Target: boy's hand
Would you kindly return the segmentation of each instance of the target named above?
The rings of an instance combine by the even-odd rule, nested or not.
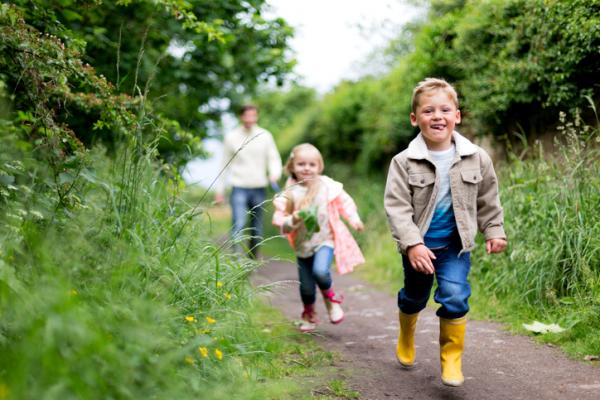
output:
[[[426,274],[434,274],[434,267],[432,261],[437,258],[432,251],[423,244],[418,244],[407,249],[407,255],[411,265],[416,271]]]
[[[504,251],[507,245],[507,241],[505,239],[497,238],[493,238],[495,239],[490,239],[486,241],[486,250],[488,254],[497,253]]]

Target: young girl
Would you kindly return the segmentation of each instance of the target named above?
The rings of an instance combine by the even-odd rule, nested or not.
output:
[[[344,191],[341,183],[321,174],[324,167],[323,159],[318,149],[311,144],[305,143],[294,147],[284,169],[289,175],[285,191],[274,198],[275,212],[273,219],[273,224],[280,227],[296,253],[298,266],[301,298],[304,306],[300,331],[307,332],[314,330],[317,322],[315,308],[317,284],[321,291],[331,322],[335,324],[342,322],[344,315],[341,305],[343,299],[333,291],[330,267],[334,253],[339,274],[351,272],[355,266],[364,262],[364,258],[357,244],[340,218],[341,214],[356,231],[363,231],[363,224],[357,212],[355,204],[351,197]],[[300,216],[308,210],[315,210],[319,229],[309,231]]]

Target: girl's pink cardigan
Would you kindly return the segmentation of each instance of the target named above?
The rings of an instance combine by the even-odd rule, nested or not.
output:
[[[343,189],[343,185],[326,176],[321,175],[320,177],[322,184],[326,185],[328,204],[328,218],[334,241],[334,251],[335,259],[338,271],[341,274],[352,272],[355,266],[365,262],[363,254],[348,229],[342,221],[340,216],[344,217],[354,229],[360,221],[356,206],[353,200]],[[287,199],[281,195],[276,195],[273,201],[275,208],[275,212],[272,219],[272,223],[276,226],[283,228],[285,217],[290,215],[286,212]],[[286,236],[292,247],[294,247],[294,239],[296,232],[286,233],[282,231]],[[296,182],[291,179],[288,179],[286,187]]]

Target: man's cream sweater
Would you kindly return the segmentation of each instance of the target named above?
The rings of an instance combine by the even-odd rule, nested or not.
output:
[[[282,172],[282,165],[280,156],[271,133],[265,129],[255,126],[248,131],[242,125],[226,135],[224,140],[223,155],[221,166],[222,173],[216,185],[216,193],[223,194],[227,185],[245,188],[257,188],[266,187],[270,181],[278,180]]]

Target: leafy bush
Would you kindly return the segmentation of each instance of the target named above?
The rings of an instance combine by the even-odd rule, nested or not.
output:
[[[295,128],[298,141],[311,141],[333,160],[351,160],[357,171],[376,171],[387,166],[391,157],[405,147],[417,131],[409,125],[410,102],[413,86],[426,77],[442,77],[455,85],[459,93],[463,122],[459,129],[469,135],[493,136],[518,141],[517,134],[523,133],[533,140],[541,134],[556,132],[558,110],[573,112],[577,109],[586,110],[588,96],[597,104],[598,89],[596,76],[600,66],[597,54],[600,47],[600,3],[581,0],[557,1],[492,0],[480,1],[464,1],[432,0],[427,17],[403,31],[404,38],[393,41],[391,47],[403,43],[394,69],[382,78],[367,77],[355,82],[345,82],[326,95],[302,125]],[[589,124],[595,116],[587,112],[581,116]]]
[[[191,207],[181,200],[182,182],[170,166],[159,161],[157,147],[166,131],[178,132],[179,126],[152,113],[154,104],[144,94],[134,97],[118,94],[113,85],[82,60],[82,43],[46,34],[25,21],[23,9],[2,2],[0,12],[0,248],[0,398],[70,399],[91,398],[166,398],[249,399],[280,398],[297,389],[284,378],[295,368],[286,364],[283,355],[306,355],[311,348],[280,340],[293,334],[286,327],[263,323],[255,301],[255,292],[246,278],[258,265],[230,254],[213,242],[206,213],[200,206]],[[57,28],[51,11],[39,7],[29,11],[42,13],[52,28]],[[103,136],[108,136],[110,149],[101,145]],[[190,13],[182,19],[193,25]],[[70,1],[55,3],[71,7]]]

